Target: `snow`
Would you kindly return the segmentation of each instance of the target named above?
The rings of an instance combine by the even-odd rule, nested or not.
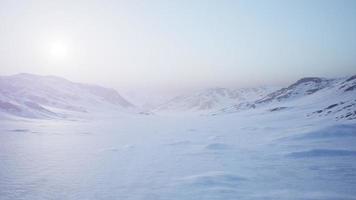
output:
[[[84,117],[86,113],[109,111],[134,112],[139,112],[131,103],[126,100],[115,90],[94,85],[75,83],[59,77],[49,76],[41,76],[29,74],[18,74],[11,76],[0,76],[0,113],[8,114],[21,117],[32,118],[53,118]]]
[[[298,152],[294,152],[287,155],[294,158],[300,158],[317,157],[325,157],[344,156],[356,156],[356,151],[343,150],[337,149],[311,149],[313,150]]]
[[[316,118],[306,119],[302,113],[287,112],[268,112],[261,114],[253,110],[228,115],[212,116],[189,116],[135,115],[119,116],[108,119],[74,121],[54,120],[1,121],[0,148],[0,196],[2,200],[18,199],[197,199],[355,199],[356,173],[355,121],[335,121],[328,118]]]
[[[204,115],[178,112],[174,115],[162,113],[142,115],[131,112],[124,112],[120,109],[113,111],[100,107],[102,112],[86,112],[85,117],[63,118],[25,118],[0,112],[11,117],[0,119],[0,200],[24,199],[31,200],[64,199],[69,200],[90,199],[125,199],[129,200],[186,199],[226,200],[233,199],[251,200],[274,199],[356,199],[356,123],[354,118],[337,118],[345,113],[354,111],[352,106],[342,109],[355,101],[355,90],[347,91],[354,83],[345,78],[331,81],[325,86],[311,94],[304,94],[305,89],[296,89],[304,93],[279,101],[275,100],[259,105],[252,109],[234,110],[213,115]],[[314,112],[320,109],[324,112],[333,111],[326,116]],[[104,101],[108,107],[112,105]]]
[[[289,86],[271,93],[260,99],[244,102],[218,110],[220,111],[212,112],[216,115],[221,114],[240,112],[244,110],[249,110],[257,108],[263,108],[272,112],[279,111],[287,111],[308,112],[307,117],[331,117],[338,120],[352,120],[356,119],[356,90],[348,89],[356,86],[356,80],[351,77],[346,77],[342,78],[333,79],[315,78],[304,78]]]
[[[183,112],[206,113],[218,110],[223,108],[229,106],[239,103],[243,103],[249,101],[257,100],[263,97],[269,93],[273,91],[277,90],[278,87],[271,86],[269,87],[243,88],[236,89],[222,88],[212,88],[182,95],[177,96],[170,100],[156,107],[153,111],[160,113],[170,113]]]

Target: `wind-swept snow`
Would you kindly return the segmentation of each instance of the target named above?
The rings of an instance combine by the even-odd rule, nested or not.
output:
[[[348,88],[353,88],[355,79],[349,78],[337,79],[322,83],[325,79],[306,79],[314,83],[306,84],[301,80],[287,91],[298,91],[298,94],[287,92],[290,96],[280,101],[275,99],[261,104],[255,103],[255,108],[236,110],[215,115],[188,115],[180,113],[175,115],[140,115],[122,111],[120,115],[106,115],[95,112],[87,112],[88,117],[75,121],[59,119],[41,119],[20,118],[0,121],[0,200],[36,200],[59,199],[73,200],[84,199],[90,200],[99,199],[107,200],[118,199],[137,200],[178,199],[234,200],[297,199],[356,199],[356,122],[353,116],[345,116],[349,112],[354,112],[355,90]],[[93,92],[108,106],[112,100],[103,100],[101,92]],[[307,92],[310,84],[316,90],[311,93]]]
[[[0,132],[0,196],[2,200],[25,199],[30,200],[53,199],[153,199],[320,199],[355,199],[356,175],[355,143],[356,139],[353,134],[355,130],[355,121],[337,121],[326,118],[306,118],[303,112],[266,112],[262,114],[256,110],[252,110],[228,115],[210,116],[188,116],[130,115],[104,120],[87,120],[78,122],[49,120],[15,121],[1,121]]]

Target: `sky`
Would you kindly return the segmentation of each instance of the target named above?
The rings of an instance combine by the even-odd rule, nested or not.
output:
[[[249,87],[270,84],[276,85],[294,81],[305,76],[337,77],[356,74],[356,1],[352,0],[245,0],[204,0],[200,1],[190,0],[154,0],[140,1],[136,0],[60,1],[26,1],[0,0],[0,75],[10,75],[18,73],[29,73],[60,76],[78,82],[94,83],[117,88],[187,88],[212,87]]]

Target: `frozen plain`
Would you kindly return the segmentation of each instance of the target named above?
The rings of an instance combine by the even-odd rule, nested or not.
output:
[[[134,115],[126,114],[93,120],[96,118],[75,121],[61,120],[42,120],[0,121],[0,200],[23,200],[66,199],[72,200],[97,199],[109,200],[116,199],[158,199],[345,199],[356,199],[356,125],[354,120],[346,121],[336,121],[331,118],[307,118],[304,111],[292,110],[285,110],[278,112],[267,112],[257,109],[238,113],[214,116],[180,115]]]

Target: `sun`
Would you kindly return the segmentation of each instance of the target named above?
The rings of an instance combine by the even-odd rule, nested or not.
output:
[[[52,59],[55,59],[62,60],[68,57],[68,46],[66,42],[58,40],[58,41],[51,42],[49,52]]]

